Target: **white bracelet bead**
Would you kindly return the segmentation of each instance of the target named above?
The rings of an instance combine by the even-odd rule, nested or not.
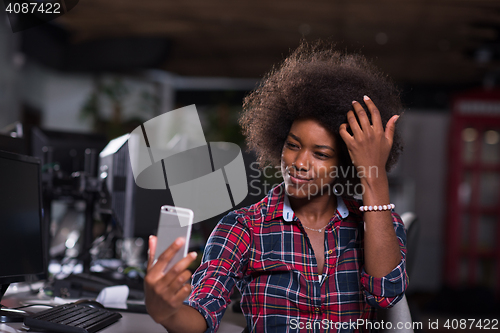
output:
[[[382,211],[391,210],[395,208],[395,204],[391,203],[386,205],[365,206],[361,206],[360,205],[359,210],[363,212],[372,211]]]

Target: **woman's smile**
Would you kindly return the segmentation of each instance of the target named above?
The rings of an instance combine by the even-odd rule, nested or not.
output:
[[[287,174],[290,178],[290,181],[297,184],[304,184],[309,182],[313,180],[313,176],[309,174],[302,174],[295,171],[293,166],[293,164],[291,168],[287,168]]]
[[[303,184],[311,182],[313,180],[310,178],[306,178],[298,176],[294,176],[290,175],[290,181],[297,184]]]

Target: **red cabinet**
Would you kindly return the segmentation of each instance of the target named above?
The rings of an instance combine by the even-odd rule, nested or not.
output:
[[[457,96],[454,101],[449,144],[447,210],[448,211],[445,231],[446,241],[444,278],[447,285],[453,287],[471,287],[482,286],[495,289],[498,295],[500,291],[500,90],[476,90]]]

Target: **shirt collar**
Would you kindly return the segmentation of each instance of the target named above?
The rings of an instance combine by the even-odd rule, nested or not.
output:
[[[283,217],[285,221],[289,222],[293,221],[294,215],[293,209],[291,208],[288,195],[287,196],[286,191],[284,191],[284,196],[283,213]],[[346,218],[349,214],[349,211],[346,206],[344,201],[341,196],[340,196],[336,194],[335,195],[337,199],[337,211],[342,218],[342,219]]]
[[[285,221],[289,222],[293,221],[294,213],[290,205],[289,198],[287,194],[285,192],[283,211],[283,217]]]

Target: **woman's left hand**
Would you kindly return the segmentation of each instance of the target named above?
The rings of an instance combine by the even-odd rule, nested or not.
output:
[[[385,173],[385,167],[393,142],[396,121],[399,117],[399,115],[392,116],[387,123],[386,127],[384,130],[379,111],[371,99],[365,95],[364,100],[371,114],[372,125],[367,114],[362,105],[358,101],[353,101],[353,106],[359,120],[359,124],[353,111],[349,111],[347,115],[349,125],[345,123],[340,126],[339,133],[346,144],[352,161],[354,165],[357,169],[358,173],[364,172],[367,177],[371,170],[370,167],[377,167],[377,174],[380,168]],[[353,135],[350,135],[347,129],[347,125],[351,128]]]

